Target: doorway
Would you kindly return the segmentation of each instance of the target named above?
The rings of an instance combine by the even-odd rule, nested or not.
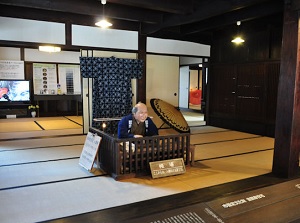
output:
[[[179,107],[185,109],[189,109],[198,112],[203,113],[203,92],[204,86],[206,82],[204,81],[202,69],[202,65],[196,64],[198,65],[194,65],[182,66],[180,68],[179,93]]]
[[[201,110],[202,92],[202,69],[196,67],[190,67],[189,74],[190,81],[189,88],[189,109],[202,111]]]

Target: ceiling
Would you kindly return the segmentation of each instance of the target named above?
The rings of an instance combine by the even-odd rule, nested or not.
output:
[[[224,31],[236,28],[236,21],[241,19],[243,27],[253,27],[258,26],[265,27],[271,23],[278,22],[282,24],[283,8],[283,0],[177,0],[107,0],[107,4],[104,7],[104,14],[113,25],[111,29],[118,29],[139,31],[147,36],[183,40],[206,44],[211,44],[214,35]],[[0,0],[0,16],[4,16],[48,21],[63,22],[69,24],[73,24],[95,26],[95,23],[102,18],[103,8],[101,1],[97,0]]]

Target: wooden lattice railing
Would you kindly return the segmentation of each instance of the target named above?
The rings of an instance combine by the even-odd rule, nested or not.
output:
[[[89,131],[102,137],[98,154],[98,159],[100,168],[112,176],[115,180],[138,176],[136,175],[150,174],[150,169],[149,162],[179,158],[183,158],[185,165],[189,165],[190,157],[190,133],[185,133],[159,136],[145,137],[141,138],[119,139],[116,136],[108,134],[98,129],[91,127]]]

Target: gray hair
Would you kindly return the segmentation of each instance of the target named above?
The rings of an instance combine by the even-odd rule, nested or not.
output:
[[[139,108],[138,109],[139,105],[139,104],[143,104],[143,103],[139,101],[132,109],[132,113],[134,114],[138,112]]]
[[[138,109],[139,108],[135,106],[135,107],[132,108],[132,112],[133,114],[137,113]]]

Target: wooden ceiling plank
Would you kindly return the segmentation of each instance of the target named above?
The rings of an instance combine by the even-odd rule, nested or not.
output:
[[[270,3],[263,4],[259,6],[244,8],[240,10],[236,10],[231,13],[228,13],[224,15],[216,17],[206,20],[194,23],[191,23],[181,28],[182,33],[186,34],[186,35],[199,32],[208,31],[221,28],[222,27],[231,25],[235,25],[238,20],[243,21],[249,21],[264,17],[282,12],[283,12],[283,5],[279,2],[272,2],[274,3],[268,2]]]
[[[107,0],[107,4],[112,3],[131,6],[133,7],[137,7],[147,9],[164,12],[178,14],[185,14],[192,13],[193,11],[193,1],[191,0],[184,0],[186,1],[178,0],[150,0],[152,1],[146,0]]]
[[[72,0],[70,5],[70,0],[47,0],[43,1],[37,0],[0,0],[0,4],[28,8],[32,8],[44,10],[63,12],[85,15],[101,17],[103,16],[103,9],[100,1],[92,0]],[[122,6],[114,4],[106,4],[105,7],[105,16],[110,18],[119,19],[130,21],[149,23],[153,24],[162,22],[162,13],[151,10],[144,9],[134,8],[127,6]]]
[[[266,1],[271,1],[269,0],[248,0],[238,1],[230,0],[232,1],[216,0],[206,0],[201,2],[197,7],[196,11],[193,13],[185,16],[181,15],[169,15],[164,17],[163,23],[157,26],[150,25],[146,23],[143,28],[143,34],[149,34],[154,33],[163,28],[187,24],[202,21],[211,18],[215,16],[219,16],[229,12],[235,11],[235,10],[244,8],[244,7],[252,5],[259,4]],[[203,5],[203,7],[200,6]]]

